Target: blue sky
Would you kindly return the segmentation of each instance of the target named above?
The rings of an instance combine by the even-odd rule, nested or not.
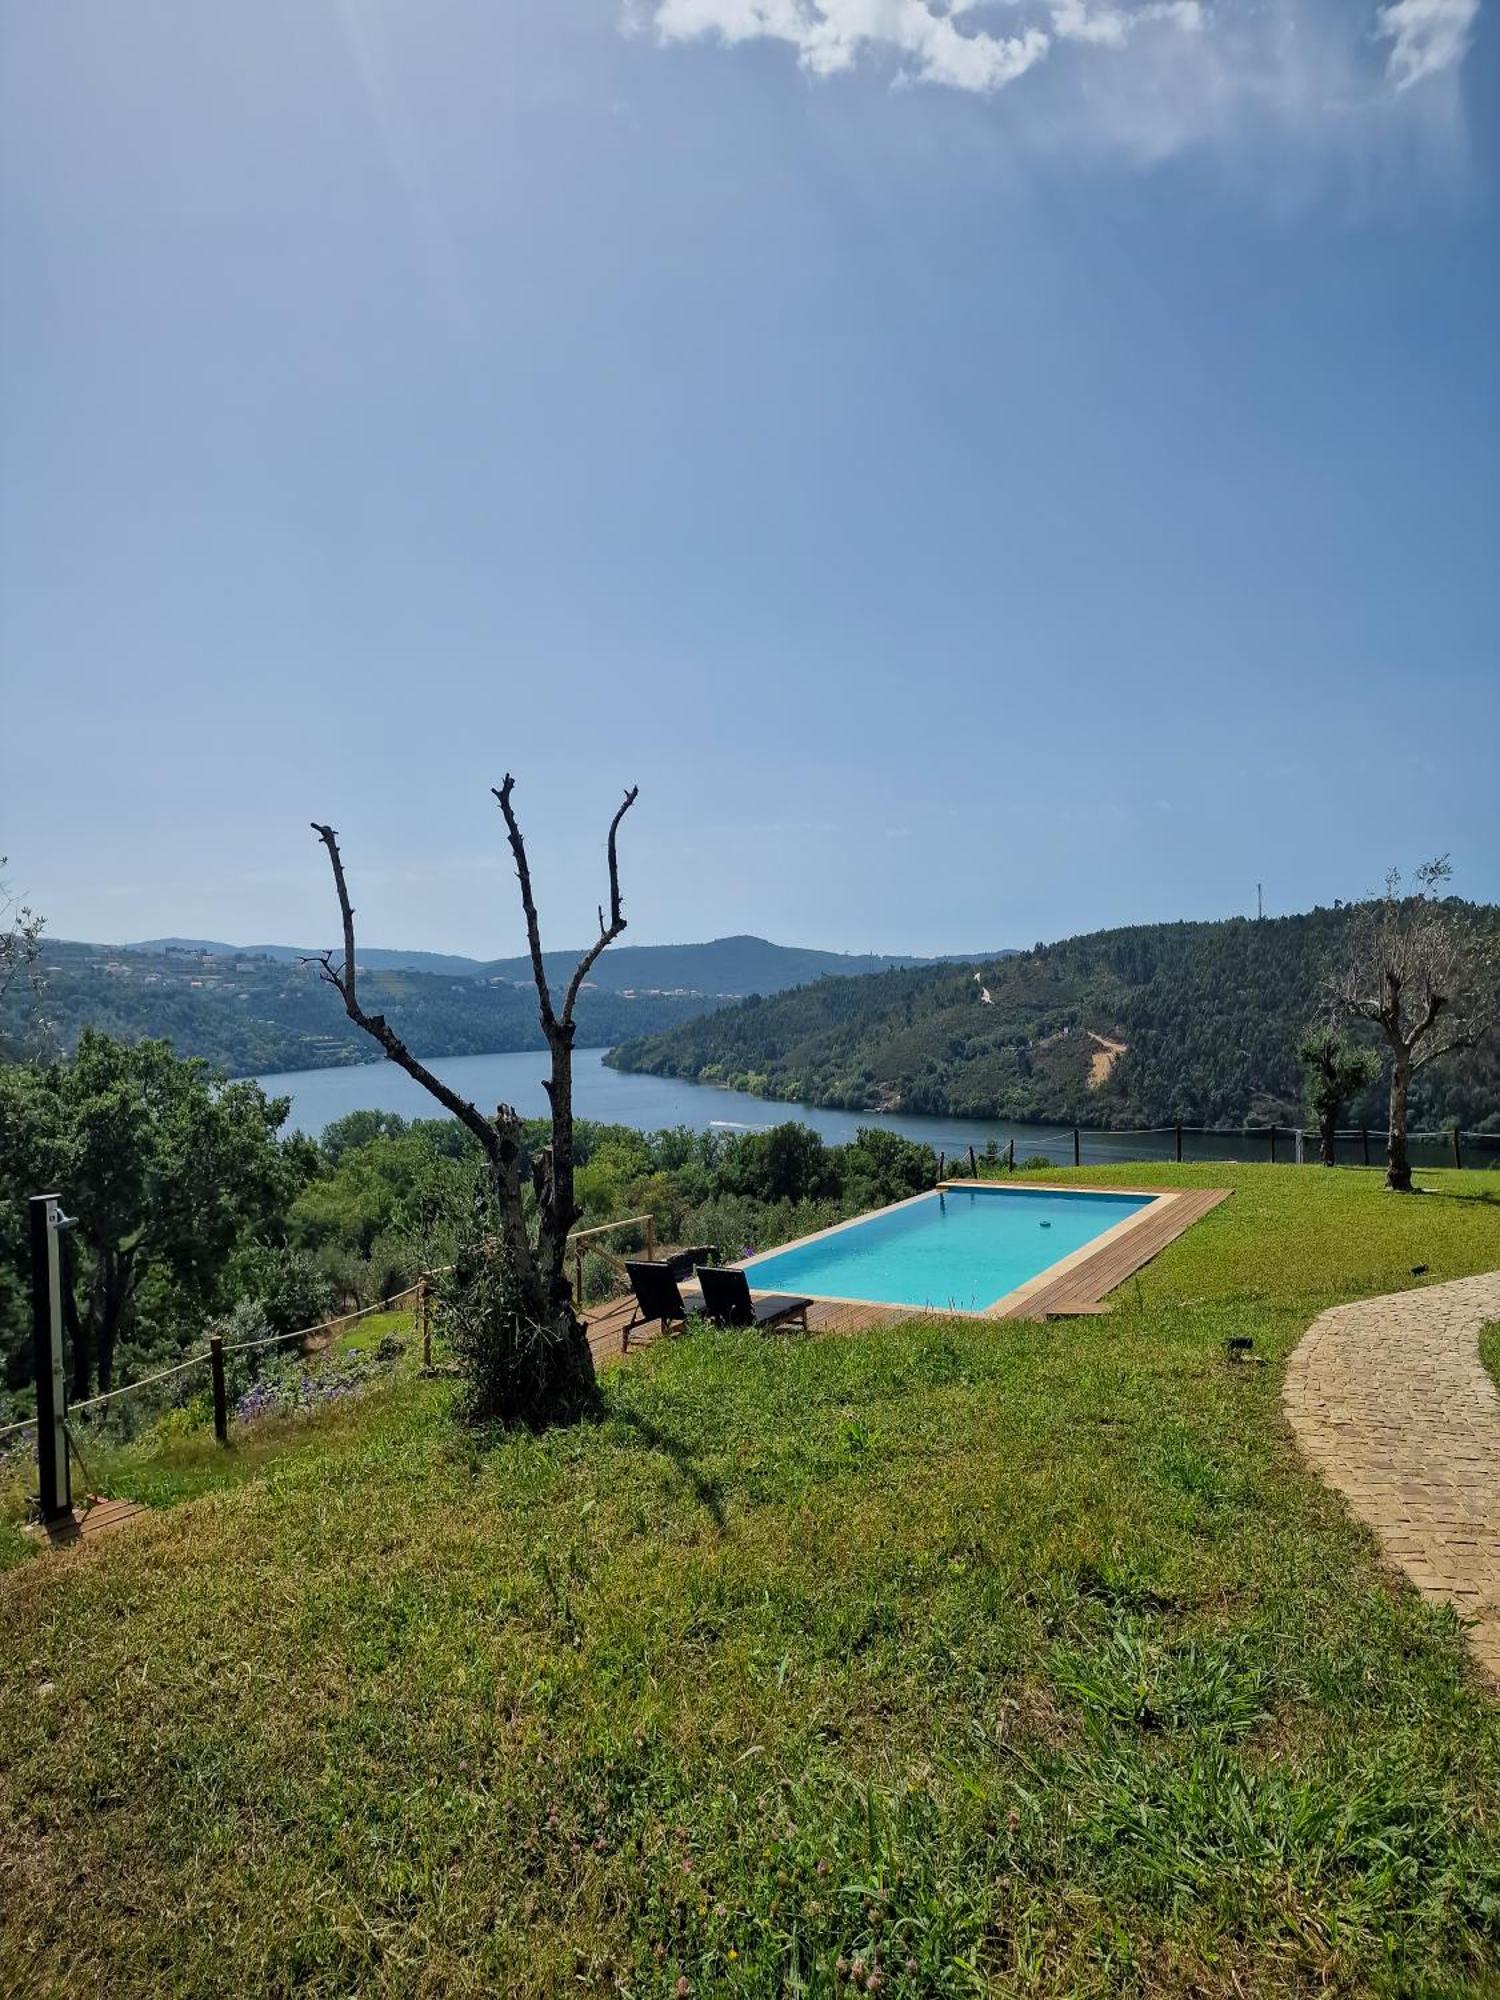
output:
[[[168,932],[319,943],[334,930],[314,816],[342,829],[365,942],[502,953],[520,938],[492,785],[514,770],[551,944],[584,938],[600,893],[602,828],[625,782],[642,788],[622,845],[634,941],[745,931],[849,949],[960,950],[1162,917],[1286,909],[1369,890],[1392,864],[1451,849],[1462,892],[1500,897],[1498,37],[1473,0],[1112,6],[1077,0],[277,0],[205,9],[193,0],[3,0],[0,72],[0,852],[58,934],[116,939]]]

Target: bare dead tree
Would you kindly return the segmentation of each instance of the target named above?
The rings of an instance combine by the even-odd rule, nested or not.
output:
[[[1412,1185],[1407,1139],[1409,1089],[1413,1075],[1431,1063],[1478,1045],[1500,1025],[1500,956],[1494,936],[1481,929],[1466,906],[1444,898],[1440,892],[1453,874],[1446,855],[1417,869],[1411,892],[1403,894],[1400,872],[1390,871],[1383,894],[1355,908],[1342,966],[1331,983],[1330,997],[1335,1018],[1366,1020],[1381,1029],[1391,1055],[1388,1133],[1387,1187],[1409,1193]]]
[[[503,816],[519,882],[540,1023],[550,1053],[550,1075],[545,1083],[551,1111],[551,1141],[532,1162],[536,1223],[528,1225],[522,1186],[522,1123],[514,1107],[501,1103],[490,1117],[441,1081],[410,1049],[381,1013],[368,1013],[360,1001],[354,917],[338,835],[329,824],[312,824],[329,857],[342,923],[342,952],[324,952],[318,960],[323,978],[339,995],[348,1017],[475,1136],[489,1165],[499,1230],[498,1250],[517,1326],[538,1351],[536,1407],[544,1412],[550,1402],[561,1412],[593,1392],[594,1372],[585,1329],[574,1309],[566,1266],[567,1239],[580,1213],[575,1199],[572,1059],[577,999],[598,957],[626,928],[619,879],[617,840],[620,824],[638,796],[638,787],[628,788],[607,832],[608,906],[598,909],[599,933],[573,970],[560,1008],[555,1005],[546,971],[527,851],[513,803],[514,779],[508,773],[494,794]]]

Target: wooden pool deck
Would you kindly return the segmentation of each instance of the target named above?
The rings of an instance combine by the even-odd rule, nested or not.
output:
[[[1121,1233],[1113,1232],[1096,1247],[1088,1247],[1061,1270],[1009,1304],[1003,1302],[984,1316],[1003,1319],[1062,1317],[1097,1310],[1109,1294],[1231,1194],[1232,1189],[1129,1190],[1110,1187],[1107,1192],[1150,1194],[1156,1205]]]
[[[1107,1296],[1227,1197],[1230,1189],[1111,1189],[1107,1192],[1149,1195],[1156,1205],[1125,1228],[1111,1231],[1097,1246],[1087,1246],[1054,1270],[980,1315],[961,1315],[908,1306],[816,1299],[809,1312],[809,1331],[823,1335],[855,1334],[913,1318],[971,1317],[998,1320],[1041,1320],[1108,1313]],[[625,1294],[588,1309],[585,1315],[596,1365],[621,1359],[621,1336],[634,1311],[633,1299]],[[660,1336],[658,1326],[633,1329],[627,1358]],[[943,1186],[962,1187],[981,1183],[947,1180]]]

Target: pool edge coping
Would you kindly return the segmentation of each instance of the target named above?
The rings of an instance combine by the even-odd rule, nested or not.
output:
[[[1156,1230],[1141,1257],[1112,1280],[1097,1296],[1115,1289],[1179,1235],[1231,1193],[1232,1189],[1172,1189],[1029,1182],[1011,1184],[972,1178],[944,1179],[935,1187],[821,1229],[736,1262],[732,1268],[745,1269],[758,1258],[778,1256],[847,1231],[867,1221],[926,1200],[945,1189],[994,1191],[1002,1194],[1028,1191],[1128,1197],[1143,1200],[1146,1205],[983,1308],[917,1306],[906,1302],[847,1298],[830,1293],[802,1294],[817,1303],[932,1317],[992,1320],[1026,1317],[1024,1306],[1098,1258],[1106,1258],[1119,1244],[1144,1226],[1162,1221],[1185,1203],[1190,1211],[1170,1234],[1158,1240]]]

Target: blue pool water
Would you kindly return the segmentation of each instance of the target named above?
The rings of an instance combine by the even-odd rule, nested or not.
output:
[[[876,1213],[801,1246],[756,1257],[746,1267],[753,1289],[974,1312],[983,1310],[1148,1205],[1151,1198],[1094,1191],[1062,1192],[1024,1188],[939,1190],[912,1202]]]

